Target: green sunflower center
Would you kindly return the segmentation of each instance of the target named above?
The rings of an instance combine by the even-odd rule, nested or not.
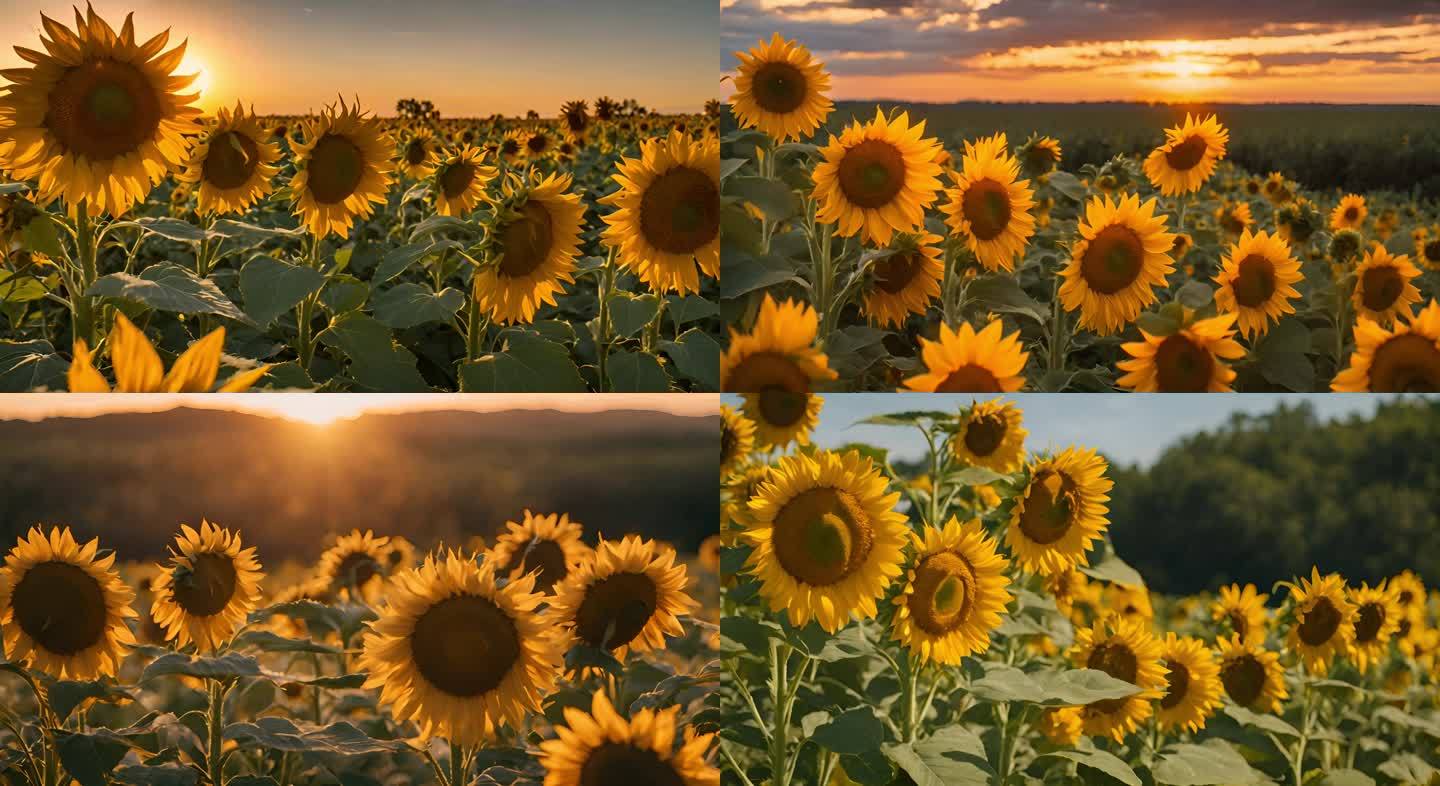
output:
[[[1232,287],[1237,301],[1242,307],[1255,308],[1265,304],[1275,292],[1277,287],[1274,267],[1268,259],[1259,254],[1251,254],[1242,259],[1237,267],[1237,273],[1232,283]]]
[[[157,89],[143,72],[131,64],[108,59],[90,61],[68,68],[50,90],[44,124],[67,151],[98,161],[107,161],[139,150],[145,142],[154,139],[163,114]]]
[[[1008,420],[999,413],[990,413],[971,419],[967,424],[963,442],[971,454],[980,457],[987,457],[994,453],[1003,442],[1008,430]]]
[[[1228,696],[1239,705],[1243,707],[1253,707],[1263,694],[1266,682],[1266,668],[1252,655],[1246,654],[1227,661],[1223,666],[1221,672],[1221,680]]]
[[[1388,339],[1375,350],[1370,371],[1370,388],[1372,392],[1440,392],[1440,348],[1436,347],[1436,342],[1416,333],[1406,333]]]
[[[238,574],[233,559],[226,555],[214,553],[202,553],[193,557],[189,566],[175,565],[172,581],[172,599],[191,616],[204,617],[212,616],[223,610],[234,596],[238,586]]]
[[[868,139],[847,150],[838,165],[838,176],[840,187],[848,201],[862,208],[879,208],[890,204],[904,187],[906,176],[906,165],[901,151],[893,144],[885,140]]]
[[[1096,646],[1086,661],[1087,668],[1102,671],[1114,678],[1134,684],[1138,673],[1138,660],[1129,647],[1119,642],[1112,642]],[[1130,698],[1097,701],[1086,706],[1103,714],[1113,713],[1124,707]]]
[[[1164,338],[1156,352],[1155,362],[1159,391],[1164,392],[1207,392],[1211,383],[1215,360],[1209,351],[1182,334],[1177,333]]]
[[[994,393],[1003,392],[998,379],[990,369],[974,364],[968,364],[950,372],[947,376],[936,388],[936,392],[977,392]]]
[[[775,553],[783,569],[798,580],[813,586],[826,586],[841,581],[863,565],[873,545],[873,532],[870,520],[856,499],[848,492],[833,488],[815,488],[802,493],[787,502],[775,517],[773,538]]]
[[[590,752],[580,770],[578,786],[628,786],[632,784],[644,784],[656,786],[686,786],[686,782],[670,763],[662,759],[653,750],[643,749],[624,743],[606,742]]]
[[[924,558],[917,568],[908,606],[917,625],[926,632],[938,636],[949,632],[967,621],[976,596],[977,582],[971,567],[961,556],[952,552],[943,552]]]
[[[876,286],[881,290],[890,294],[897,294],[903,291],[914,278],[921,266],[922,254],[916,250],[892,254],[876,262],[872,269]]]
[[[1207,144],[1204,138],[1198,135],[1192,135],[1166,153],[1165,157],[1170,167],[1178,171],[1185,171],[1191,169],[1201,162],[1207,150]]]
[[[563,548],[553,540],[540,539],[530,541],[514,551],[503,570],[507,574],[521,568],[522,575],[538,571],[534,591],[542,593],[551,593],[555,584],[563,580],[568,574],[568,566]]]
[[[643,193],[640,208],[640,229],[649,243],[664,252],[685,255],[692,254],[716,238],[719,232],[719,192],[714,181],[707,173],[688,166],[675,166],[656,178]]]
[[[258,144],[247,135],[233,131],[228,131],[213,137],[202,167],[202,178],[221,190],[237,188],[245,184],[255,172],[259,162]]]
[[[1363,273],[1361,281],[1362,295],[1362,302],[1367,309],[1378,312],[1384,311],[1394,305],[1404,291],[1405,281],[1396,268],[1388,266],[1371,267]]]
[[[104,637],[107,623],[106,599],[100,582],[81,567],[66,562],[51,561],[38,564],[27,570],[12,592],[11,603],[15,621],[26,634],[47,651],[63,656],[74,655],[100,643]]]
[[[1145,255],[1145,248],[1138,234],[1128,227],[1120,225],[1110,225],[1099,231],[1087,246],[1081,261],[1081,274],[1090,289],[1105,295],[1115,294],[1129,286],[1137,280],[1141,272]]]
[[[465,193],[475,179],[476,167],[466,162],[461,161],[453,163],[446,167],[439,180],[442,192],[447,199],[456,199]]]
[[[1355,624],[1356,643],[1363,644],[1374,642],[1385,622],[1386,617],[1384,608],[1379,604],[1371,602],[1360,606]]]
[[[364,158],[361,150],[352,140],[337,134],[326,134],[313,146],[307,168],[309,189],[318,203],[325,204],[335,204],[343,201],[355,193],[362,180],[364,169]]]
[[[752,79],[752,96],[758,106],[765,111],[777,114],[787,114],[797,109],[804,104],[808,89],[807,81],[802,71],[788,62],[767,62],[757,69]]]
[[[576,634],[590,646],[613,650],[626,645],[642,632],[656,611],[659,593],[654,582],[647,574],[627,572],[615,574],[600,580],[589,587],[576,613]]]
[[[1331,640],[1338,630],[1341,620],[1341,613],[1329,598],[1320,597],[1309,611],[1305,613],[1298,627],[1298,635],[1301,641],[1310,646],[1317,647],[1325,644]]]
[[[550,254],[554,241],[552,217],[544,205],[534,200],[527,200],[518,217],[507,223],[501,233],[502,256],[498,268],[500,275],[512,278],[526,277],[542,266]]]
[[[522,647],[513,619],[491,601],[475,595],[461,595],[445,599],[432,606],[417,619],[409,638],[412,657],[418,671],[435,688],[451,696],[465,698],[474,697],[496,689],[521,658]]]
[[[1006,229],[1011,218],[1012,210],[1008,188],[1003,184],[995,180],[987,178],[971,184],[962,198],[962,212],[969,224],[971,233],[979,240],[988,241],[1000,236]]]
[[[1031,541],[1043,545],[1054,543],[1063,537],[1074,523],[1075,493],[1074,483],[1069,477],[1058,471],[1046,469],[1039,472],[1032,478],[1024,500],[1024,507],[1020,515],[1019,528]]]

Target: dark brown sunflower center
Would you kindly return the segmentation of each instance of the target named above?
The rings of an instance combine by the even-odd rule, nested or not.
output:
[[[1375,350],[1370,371],[1370,388],[1372,392],[1440,392],[1440,347],[1436,347],[1436,342],[1416,333],[1407,333],[1388,339]]]
[[[738,392],[786,391],[799,394],[808,393],[811,381],[805,371],[786,355],[774,352],[760,352],[748,356],[732,370],[727,381],[727,390]],[[762,396],[762,415],[766,405]]]
[[[1261,189],[1261,184],[1254,180],[1246,182],[1245,187],[1246,192],[1252,195],[1259,193]]]
[[[979,392],[994,393],[1003,392],[998,379],[990,369],[974,364],[967,364],[951,372],[936,388],[936,392]]]
[[[928,633],[938,636],[953,630],[968,619],[975,600],[977,582],[970,564],[954,552],[943,552],[925,558],[917,567],[912,591],[907,604],[917,626]]]
[[[1242,641],[1246,640],[1248,636],[1248,621],[1245,615],[1237,610],[1232,610],[1227,615],[1227,619],[1233,632],[1239,636]]]
[[[767,424],[782,427],[791,426],[800,421],[807,413],[809,404],[809,394],[791,392],[782,388],[771,388],[761,392],[759,398],[759,408]]]
[[[1056,542],[1067,533],[1073,523],[1075,500],[1074,481],[1059,471],[1043,469],[1033,477],[1029,485],[1020,517],[1019,528],[1032,541],[1044,545]]]
[[[1398,603],[1403,607],[1409,607],[1414,599],[1414,594],[1409,590],[1403,590],[1398,594],[1397,599]]]
[[[1361,282],[1362,292],[1362,302],[1367,309],[1379,312],[1390,308],[1400,297],[1404,290],[1405,280],[1396,268],[1387,266],[1368,268],[1363,274]]]
[[[719,232],[719,191],[711,177],[703,171],[687,166],[677,166],[667,171],[652,182],[641,198],[640,215],[641,231],[652,246],[671,254],[691,254],[716,238]]]
[[[440,184],[442,192],[447,199],[456,199],[465,193],[475,179],[476,169],[474,165],[461,161],[448,165],[440,178]]]
[[[153,139],[163,116],[157,89],[143,72],[131,64],[109,59],[93,60],[68,68],[50,90],[44,124],[67,151],[97,161],[107,161],[139,150],[146,141]]]
[[[825,586],[841,581],[863,565],[873,545],[873,532],[871,522],[857,500],[846,491],[826,487],[807,490],[792,499],[776,514],[772,536],[776,557],[787,573],[805,583],[814,586]]]
[[[1005,185],[995,180],[987,178],[971,184],[962,198],[962,212],[969,224],[971,233],[979,240],[984,241],[992,240],[1002,234],[1008,225],[1012,211],[1009,192]]]
[[[202,178],[219,189],[232,189],[244,185],[254,173],[259,162],[258,144],[247,135],[232,131],[228,131],[213,137],[202,167]]]
[[[737,458],[738,444],[738,438],[735,432],[726,424],[722,422],[721,435],[721,461],[722,467],[726,467]]]
[[[1177,662],[1168,660],[1163,663],[1168,668],[1167,679],[1167,693],[1160,703],[1163,708],[1170,709],[1178,705],[1186,698],[1190,682],[1190,675],[1186,666]]]
[[[1423,246],[1423,253],[1427,262],[1436,263],[1440,263],[1440,239],[1430,241]]]
[[[1240,305],[1251,308],[1257,307],[1267,302],[1276,290],[1276,279],[1274,265],[1262,255],[1252,254],[1239,261],[1237,272],[1232,284],[1236,300]]]
[[[967,424],[964,439],[964,444],[971,454],[980,457],[988,457],[1001,445],[1008,431],[1008,420],[997,412],[971,419]]]
[[[1378,603],[1366,603],[1359,608],[1355,625],[1356,642],[1362,644],[1369,643],[1375,641],[1380,630],[1385,622],[1385,609]]]
[[[893,144],[885,140],[870,139],[861,142],[845,152],[838,166],[838,178],[841,190],[850,202],[862,208],[879,208],[890,204],[903,188],[906,176],[906,168],[902,152]]]
[[[1220,222],[1224,230],[1231,234],[1238,234],[1242,233],[1246,225],[1242,219],[1232,211],[1226,211],[1222,216]]]
[[[1263,694],[1266,682],[1266,669],[1253,655],[1246,654],[1227,661],[1221,669],[1221,680],[1228,696],[1239,705],[1243,707],[1253,707]]]
[[[507,156],[513,156],[519,151],[520,145],[518,141],[513,139],[507,138],[500,143],[500,151]]]
[[[1093,650],[1086,663],[1087,668],[1102,671],[1113,678],[1134,684],[1138,673],[1138,662],[1134,653],[1125,645],[1118,643],[1100,644]],[[1088,707],[1101,713],[1108,714],[1118,711],[1128,702],[1128,697],[1091,703]]]
[[[594,583],[587,591],[576,613],[576,632],[582,640],[591,646],[613,650],[627,644],[640,634],[655,613],[658,601],[657,587],[652,579],[644,573],[618,573]]]
[[[521,568],[522,575],[538,571],[535,584],[535,591],[543,593],[551,593],[555,584],[564,579],[568,574],[568,566],[563,548],[553,540],[535,540],[527,543],[514,551],[504,569],[507,574]]]
[[[1192,135],[1173,148],[1165,154],[1167,162],[1171,168],[1180,171],[1190,170],[1202,161],[1207,149],[1207,144],[1204,138],[1198,135]]]
[[[752,78],[752,92],[755,102],[765,111],[777,114],[787,114],[797,109],[804,104],[807,94],[808,84],[802,70],[787,62],[768,62],[759,67]]]
[[[346,555],[340,562],[335,571],[335,579],[343,585],[352,586],[357,588],[362,587],[379,575],[380,566],[374,557],[367,552],[357,551]]]
[[[550,253],[554,242],[552,217],[544,205],[530,199],[521,210],[520,216],[508,223],[501,232],[502,256],[498,269],[502,276],[514,278],[526,277],[543,265]]]
[[[435,688],[451,696],[465,698],[474,697],[496,689],[521,658],[521,643],[513,620],[490,600],[472,595],[458,595],[441,601],[432,606],[417,619],[410,637],[411,653],[417,670]]]
[[[881,290],[890,294],[898,294],[906,288],[920,269],[923,256],[919,251],[908,251],[892,254],[878,261],[872,269],[876,286]]]
[[[549,147],[549,138],[543,134],[533,134],[527,137],[526,144],[527,150],[532,153],[542,153]]]
[[[201,617],[213,616],[223,610],[234,596],[238,585],[238,575],[233,559],[223,554],[205,553],[194,556],[191,566],[175,566],[171,598],[190,615]]]
[[[1057,158],[1053,149],[1047,146],[1041,145],[1035,145],[1028,148],[1025,154],[1026,161],[1031,169],[1040,170],[1045,169],[1054,164]]]
[[[1145,251],[1142,241],[1134,230],[1120,225],[1110,225],[1098,232],[1088,245],[1081,259],[1081,274],[1091,290],[1108,295],[1121,291],[1137,280],[1142,269]]]
[[[1163,392],[1207,392],[1211,382],[1215,360],[1209,351],[1181,333],[1165,337],[1156,352],[1155,364],[1159,390]]]
[[[326,134],[313,146],[307,168],[309,189],[318,203],[325,204],[335,204],[343,201],[352,195],[360,185],[364,171],[364,158],[361,150],[351,139],[335,134]]]
[[[624,743],[606,742],[590,752],[580,771],[579,786],[629,786],[633,784],[645,784],[649,786],[686,786],[686,782],[670,763],[664,760],[652,750],[638,748]]]
[[[1310,646],[1320,646],[1329,642],[1339,629],[1341,614],[1334,604],[1327,598],[1322,597],[1318,599],[1310,610],[1304,614],[1298,628],[1298,634],[1301,641]]]
[[[1354,222],[1358,218],[1359,212],[1355,206],[1350,206],[1345,210],[1344,215],[1345,220]]]
[[[406,163],[412,166],[417,166],[421,164],[425,161],[427,153],[426,147],[423,141],[418,140],[412,140],[406,145],[405,154]]]
[[[107,623],[106,599],[100,583],[82,568],[65,562],[49,561],[31,567],[13,590],[11,601],[15,621],[25,633],[47,651],[61,655],[73,655],[100,643],[104,637]]]
[[[1399,622],[1399,627],[1396,633],[1398,638],[1403,639],[1409,635],[1412,625],[1412,621],[1407,617],[1402,617]]]

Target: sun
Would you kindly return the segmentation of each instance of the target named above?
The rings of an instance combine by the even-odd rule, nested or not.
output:
[[[218,96],[213,89],[213,72],[203,57],[199,55],[191,42],[175,73],[185,75],[195,75],[195,80],[186,92],[199,93],[199,98],[195,104],[208,112],[219,106]]]

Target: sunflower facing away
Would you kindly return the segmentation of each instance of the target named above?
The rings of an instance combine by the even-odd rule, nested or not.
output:
[[[526,509],[521,522],[506,521],[506,531],[498,536],[486,560],[495,563],[497,574],[514,580],[528,573],[536,573],[535,591],[541,594],[551,594],[556,586],[591,556],[590,550],[582,541],[583,527],[579,522],[571,521],[567,514],[537,515]]]
[[[937,342],[920,338],[921,354],[927,372],[905,379],[904,386],[911,391],[924,392],[967,392],[990,393],[1015,392],[1025,385],[1024,369],[1029,353],[1022,350],[1019,330],[1002,337],[1003,322],[995,318],[978,334],[968,322],[963,322],[957,332],[942,322]]]
[[[997,553],[995,541],[987,535],[977,519],[962,523],[952,516],[943,528],[927,527],[923,535],[915,535],[917,552],[900,594],[893,601],[896,607],[892,628],[892,638],[908,648],[926,663],[932,661],[944,665],[958,665],[965,656],[986,651],[989,647],[991,633],[1000,623],[1006,607],[1013,597],[1008,590],[1008,560]]]
[[[730,97],[730,104],[740,126],[759,129],[778,141],[798,140],[810,135],[822,124],[833,109],[833,103],[824,93],[830,89],[830,76],[824,69],[823,63],[813,59],[808,49],[800,43],[784,39],[776,32],[768,43],[761,40],[747,52],[735,52],[739,63],[734,81],[736,93]]]
[[[1337,392],[1411,392],[1440,391],[1440,303],[1433,301],[1407,322],[1388,329],[1369,319],[1359,318],[1354,329],[1356,346],[1346,369],[1337,374],[1330,387]]]
[[[201,213],[243,213],[272,190],[272,178],[279,172],[280,149],[261,128],[253,112],[247,112],[238,102],[233,110],[220,109],[213,123],[189,151],[184,171],[177,175],[177,182],[198,184],[197,206]]]
[[[1314,675],[1323,675],[1327,673],[1331,660],[1347,653],[1354,640],[1355,607],[1348,598],[1344,580],[1337,574],[1321,575],[1313,566],[1311,578],[1300,577],[1298,584],[1287,584],[1291,591],[1294,605],[1294,621],[1287,638],[1287,648],[1300,658],[1307,672]]]
[[[533,575],[499,584],[492,567],[452,551],[442,556],[430,555],[419,568],[399,574],[386,594],[386,603],[364,637],[359,667],[368,674],[365,688],[380,688],[380,702],[389,706],[397,721],[415,721],[424,737],[445,736],[452,744],[475,745],[492,738],[501,723],[516,727],[531,713],[538,712],[543,698],[554,688],[562,657],[552,630],[552,622],[535,610],[544,597],[533,592]]]
[[[182,648],[192,641],[201,652],[213,652],[245,622],[248,614],[256,608],[261,596],[260,583],[264,577],[253,547],[243,549],[239,535],[203,520],[199,532],[185,524],[171,549],[171,558],[154,582],[155,601],[152,610],[153,617]]]
[[[1056,169],[1062,158],[1062,147],[1058,140],[1051,137],[1034,134],[1018,149],[1018,157],[1025,172],[1034,176],[1044,175]]]
[[[695,733],[688,727],[677,748],[675,736],[679,706],[674,706],[658,711],[648,708],[636,711],[628,721],[617,712],[603,691],[595,691],[589,714],[576,707],[564,707],[565,722],[555,726],[556,738],[541,743],[540,763],[547,770],[543,786],[621,786],[631,784],[644,784],[656,786],[720,786],[720,773],[705,760],[713,735]]]
[[[1409,318],[1413,312],[1413,304],[1420,302],[1421,296],[1413,281],[1420,276],[1420,272],[1411,262],[1407,255],[1392,255],[1380,243],[1375,243],[1365,254],[1355,271],[1356,280],[1352,300],[1357,317],[1388,325],[1398,317]]]
[[[1267,614],[1265,605],[1268,595],[1259,593],[1254,584],[1239,585],[1232,584],[1221,589],[1218,597],[1211,607],[1211,618],[1244,642],[1263,643],[1266,636]]]
[[[423,180],[431,175],[435,170],[435,163],[441,148],[440,141],[429,127],[420,127],[403,136],[398,147],[396,158],[396,169],[404,176],[416,181]]]
[[[1166,130],[1166,142],[1156,149],[1146,158],[1143,169],[1150,180],[1166,197],[1196,192],[1213,173],[1218,161],[1225,157],[1229,133],[1213,114],[1204,118],[1187,113],[1185,121],[1182,125]]]
[[[889,245],[890,253],[874,260],[860,306],[861,313],[873,323],[882,327],[900,327],[910,314],[924,314],[932,301],[939,297],[944,269],[941,259],[943,238],[923,231],[917,234],[897,233]]]
[[[1169,632],[1162,644],[1161,659],[1166,671],[1167,688],[1157,707],[1157,718],[1161,731],[1180,729],[1193,733],[1204,727],[1207,718],[1220,706],[1223,687],[1220,680],[1220,670],[1214,653],[1201,640],[1191,637],[1181,637]]]
[[[862,243],[887,246],[894,232],[915,232],[923,226],[925,209],[933,203],[939,190],[941,168],[935,159],[940,147],[938,140],[924,138],[925,120],[911,127],[907,113],[900,113],[891,121],[877,108],[875,119],[863,125],[856,121],[819,150],[823,160],[813,169],[814,197],[817,201],[816,222],[836,225],[835,234],[840,237],[860,236]]]
[[[1389,652],[1391,639],[1399,630],[1402,614],[1398,600],[1398,592],[1396,588],[1383,583],[1373,589],[1363,582],[1360,588],[1352,591],[1350,599],[1355,608],[1353,623],[1353,640],[1349,655],[1361,673],[1368,671],[1371,666],[1382,662]]]
[[[829,368],[826,355],[814,346],[818,331],[818,315],[808,304],[787,300],[779,304],[767,294],[761,306],[753,330],[746,335],[732,328],[730,345],[721,360],[721,391],[757,394],[758,407],[746,407],[747,414],[756,424],[762,443],[775,444],[767,428],[791,429],[806,420],[812,408],[818,412],[818,404],[813,404],[809,395],[815,383],[835,379],[838,374]]]
[[[1038,459],[1029,466],[1025,486],[1016,500],[1006,532],[1006,542],[1019,567],[1033,573],[1052,575],[1086,563],[1086,553],[1092,544],[1109,526],[1107,501],[1114,482],[1105,476],[1109,463],[1094,450],[1071,447],[1055,456]]]
[[[440,215],[459,217],[467,215],[475,209],[485,197],[486,187],[497,174],[497,168],[483,164],[483,152],[478,148],[469,145],[463,150],[452,154],[439,163],[435,168],[434,190],[436,213]]]
[[[114,324],[108,340],[110,357],[117,383],[114,392],[126,393],[149,392],[210,392],[218,372],[225,331],[224,327],[218,328],[192,344],[166,372],[159,354],[142,331],[117,310]],[[107,393],[113,390],[94,364],[93,355],[83,339],[74,344],[74,357],[67,373],[68,386],[72,393]],[[269,365],[233,374],[217,392],[244,392],[269,371]]]
[[[1128,373],[1117,379],[1116,384],[1137,392],[1192,393],[1201,392],[1229,392],[1236,374],[1225,361],[1244,357],[1246,349],[1233,339],[1236,313],[1223,313],[1215,317],[1195,321],[1168,336],[1153,336],[1141,328],[1142,341],[1122,343],[1122,348],[1132,359],[1117,362],[1117,368]]]
[[[613,178],[621,187],[599,202],[617,208],[603,217],[608,226],[603,234],[604,242],[617,249],[620,263],[630,269],[656,293],[676,292],[682,295],[700,290],[700,275],[719,276],[720,254],[719,139],[710,135],[695,141],[675,130],[667,138],[643,140],[640,158],[622,158]]]
[[[1281,237],[1261,231],[1253,234],[1245,229],[1239,239],[1222,260],[1221,270],[1214,280],[1218,286],[1213,298],[1221,311],[1237,313],[1239,331],[1247,338],[1266,333],[1272,322],[1278,321],[1283,315],[1296,313],[1291,301],[1301,296],[1293,285],[1303,280],[1299,262],[1292,254],[1288,244]]]
[[[1265,650],[1260,640],[1244,641],[1237,635],[1219,640],[1220,678],[1226,694],[1235,704],[1255,712],[1268,713],[1276,712],[1289,694],[1285,684],[1285,669],[1279,661],[1279,653]]]
[[[682,636],[683,630],[678,618],[699,605],[686,593],[687,567],[675,562],[675,550],[629,534],[618,542],[601,540],[591,559],[584,562],[559,585],[548,614],[552,624],[557,620],[573,639],[592,647],[608,650],[622,660],[628,652],[647,652],[665,648],[665,636]]]
[[[901,494],[887,492],[888,482],[869,459],[855,453],[820,452],[781,457],[750,502],[750,518],[740,536],[754,546],[746,568],[761,581],[760,592],[774,612],[785,611],[791,623],[799,628],[812,620],[832,634],[846,625],[853,615],[867,619],[877,614],[877,601],[903,570],[904,549],[911,536],[903,515],[894,510]]]
[[[1362,195],[1354,194],[1346,194],[1332,211],[1329,218],[1329,225],[1332,230],[1338,231],[1344,229],[1359,229],[1363,224],[1368,213],[1365,199]]]
[[[42,51],[16,46],[15,51],[29,66],[5,70],[3,76],[12,83],[0,96],[0,168],[16,181],[38,180],[36,202],[43,205],[62,198],[72,216],[83,201],[89,215],[124,213],[181,164],[188,145],[184,135],[197,133],[200,110],[190,105],[199,95],[183,93],[196,77],[173,75],[185,55],[185,44],[162,53],[170,37],[167,29],[143,43],[136,42],[132,15],[128,15],[118,34],[89,6],[83,17],[76,8],[74,31],[42,14]]]
[[[955,186],[945,191],[948,201],[940,207],[946,215],[946,223],[965,241],[967,246],[988,271],[1013,270],[1016,258],[1022,255],[1030,237],[1034,234],[1035,218],[1030,212],[1035,204],[1028,180],[1018,180],[1020,165],[1009,153],[1005,135],[1001,133],[972,143],[967,141],[960,171],[954,176]]]
[[[331,234],[347,236],[356,218],[369,218],[376,204],[383,204],[392,181],[392,144],[380,121],[361,112],[358,106],[347,106],[342,98],[338,112],[334,106],[327,107],[317,118],[305,122],[303,138],[294,144],[296,172],[291,184],[296,213],[312,235],[321,240]]]
[[[80,546],[68,528],[52,527],[48,536],[35,526],[10,551],[0,572],[0,617],[6,658],[61,679],[85,681],[114,675],[128,647],[137,643],[125,620],[139,616],[131,607],[135,595],[114,568],[115,554],[97,559],[98,538]]]
[[[370,529],[362,533],[357,529],[337,539],[321,556],[317,569],[317,575],[342,597],[359,597],[371,602],[377,598],[386,575],[388,542],[388,537],[376,537]]]
[[[523,176],[512,173],[505,179],[502,201],[497,205],[487,239],[489,263],[475,272],[472,292],[478,304],[493,320],[503,323],[531,323],[541,304],[556,304],[556,296],[572,278],[585,209],[579,195],[570,192],[573,177],[568,173],[554,173],[544,176],[529,169]]]
[[[721,416],[721,440],[720,475],[722,479],[741,467],[755,448],[755,424],[741,412],[735,410],[728,405],[722,403],[720,408]]]
[[[1060,289],[1061,300],[1067,311],[1080,310],[1079,326],[1104,335],[1117,333],[1157,299],[1152,288],[1166,286],[1166,276],[1174,270],[1170,255],[1175,236],[1165,230],[1167,216],[1155,214],[1156,202],[1153,198],[1142,203],[1137,195],[1123,196],[1118,203],[1105,196],[1093,198],[1086,204],[1084,219],[1079,222],[1071,259],[1061,273],[1064,281]]]
[[[1081,712],[1085,734],[1092,736],[1107,736],[1119,743],[1153,712],[1150,700],[1163,697],[1166,692],[1166,669],[1161,660],[1162,644],[1147,631],[1146,622],[1111,616],[1100,621],[1093,627],[1078,630],[1069,656],[1075,667],[1099,670],[1116,679],[1131,683],[1141,689],[1140,693],[1124,698],[1098,701],[1084,706]]]
[[[1028,433],[1022,426],[1023,413],[1018,407],[1008,402],[995,399],[982,402],[974,402],[961,418],[960,427],[950,439],[951,450],[957,460],[969,465],[979,466],[1004,474],[1016,471],[1023,465],[1025,457],[1024,441]]]

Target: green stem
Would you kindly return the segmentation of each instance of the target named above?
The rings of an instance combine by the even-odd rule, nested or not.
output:
[[[451,749],[451,770],[450,783],[454,786],[465,786],[468,781],[468,771],[469,767],[468,752],[465,746],[457,745],[452,742]]]
[[[96,343],[94,300],[85,294],[97,278],[97,249],[93,222],[88,213],[88,206],[84,200],[77,206],[76,233],[77,261],[82,275],[76,291],[72,292],[73,311],[72,316],[72,331],[74,340],[82,340],[93,349]]]
[[[220,680],[210,680],[208,686],[209,702],[207,720],[208,741],[206,755],[207,773],[211,786],[223,786],[223,766],[222,762],[223,736],[223,709],[227,690]]]
[[[481,315],[478,300],[472,295],[468,298],[467,309],[466,341],[467,347],[466,361],[476,361],[480,356],[483,339],[488,330],[488,319]]]
[[[790,769],[788,759],[789,726],[787,689],[789,681],[787,671],[791,646],[772,639],[770,643],[771,693],[773,721],[770,738],[771,786],[789,786],[789,776]]]
[[[613,246],[608,253],[601,277],[599,289],[599,339],[597,347],[598,377],[599,392],[605,392],[608,383],[606,370],[611,339],[611,318],[609,300],[614,287],[616,273],[615,266],[615,252]]]

